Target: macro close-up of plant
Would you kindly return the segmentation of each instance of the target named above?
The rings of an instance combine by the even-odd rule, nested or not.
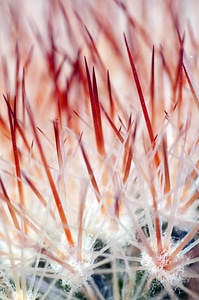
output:
[[[199,3],[195,0],[159,1],[151,0],[80,0],[68,1],[64,0],[8,1],[0,0],[0,231],[0,300],[57,300],[61,299],[106,300],[174,300],[180,299],[195,300],[199,298],[199,93],[199,60],[198,15]]]

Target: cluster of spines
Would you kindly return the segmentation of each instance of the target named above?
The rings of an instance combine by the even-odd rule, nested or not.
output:
[[[193,180],[197,175],[197,164],[190,175],[176,182],[179,192],[172,190],[171,171],[169,164],[169,157],[182,137],[186,141],[190,123],[188,118],[181,127],[181,119],[184,81],[186,81],[198,109],[198,99],[186,67],[183,61],[184,50],[183,46],[184,40],[176,30],[179,44],[179,53],[176,75],[174,81],[161,49],[160,53],[164,71],[172,82],[173,101],[170,112],[165,111],[167,124],[155,137],[154,130],[156,115],[154,106],[155,92],[155,51],[152,47],[151,79],[150,84],[151,116],[148,109],[128,39],[124,37],[127,52],[139,100],[145,126],[141,125],[143,133],[140,137],[145,139],[144,154],[149,161],[144,167],[138,160],[139,154],[136,148],[138,121],[126,112],[112,87],[110,76],[105,67],[96,44],[89,30],[85,27],[86,42],[92,58],[97,64],[90,74],[88,61],[84,58],[84,68],[80,62],[82,58],[79,51],[75,60],[70,62],[72,70],[64,91],[59,86],[59,81],[66,58],[64,55],[60,65],[56,67],[56,44],[51,21],[48,21],[48,29],[50,44],[50,52],[46,52],[41,36],[36,31],[36,36],[45,55],[50,77],[53,82],[53,108],[55,108],[55,118],[52,123],[58,166],[58,172],[50,166],[45,148],[42,144],[50,143],[51,136],[45,133],[45,128],[39,129],[36,123],[37,119],[29,103],[26,90],[26,74],[31,66],[30,53],[24,64],[21,81],[20,76],[20,57],[18,44],[16,50],[15,97],[10,97],[8,89],[3,97],[7,108],[7,123],[2,115],[1,120],[2,129],[11,142],[13,156],[9,163],[14,175],[8,173],[12,181],[16,181],[16,192],[19,203],[7,191],[5,181],[1,179],[1,197],[6,216],[1,222],[9,221],[4,230],[10,230],[10,226],[14,227],[13,233],[16,238],[16,248],[31,248],[32,266],[24,259],[23,264],[18,266],[11,245],[7,250],[11,259],[10,273],[13,269],[13,286],[10,282],[9,292],[13,289],[13,298],[18,299],[23,293],[23,298],[51,297],[57,288],[63,296],[80,298],[91,297],[106,299],[113,297],[126,299],[148,297],[168,297],[175,299],[184,293],[196,300],[198,296],[188,288],[188,278],[197,278],[197,273],[187,271],[187,279],[179,278],[179,288],[164,277],[154,278],[153,270],[146,270],[154,265],[168,271],[177,268],[176,281],[179,274],[177,266],[181,265],[184,273],[184,266],[197,262],[197,257],[190,259],[189,252],[194,257],[194,247],[198,247],[195,239],[199,226],[196,221],[184,227],[190,228],[179,243],[174,243],[176,234],[172,234],[176,221],[172,219],[171,208],[177,213],[185,213],[199,197],[197,189],[191,196],[187,195]],[[74,190],[68,191],[65,186],[65,179],[68,175],[65,169],[66,155],[65,151],[66,139],[81,153],[81,165],[85,165],[89,178],[81,196],[77,210],[79,219],[78,224],[72,224],[66,206],[68,192],[77,195]],[[52,223],[58,225],[60,236],[64,235],[64,246],[54,244],[46,229],[36,220],[36,216],[32,215],[24,190],[25,184],[31,190],[35,198],[48,212]],[[36,146],[42,167],[37,176],[43,175],[50,189],[51,204],[45,199],[31,176],[23,168],[23,146],[30,155],[29,159],[34,161]],[[94,193],[94,211],[98,213],[98,217],[105,220],[113,219],[112,227],[100,225],[97,229],[84,228],[88,191],[90,184]],[[138,181],[138,188],[145,188],[144,181],[146,181],[146,198],[140,190],[142,202],[139,208],[135,199],[127,202],[130,195],[125,192],[131,181]],[[88,145],[84,138],[88,132],[82,130],[82,122],[94,135],[96,148],[95,157],[98,162],[97,166],[101,175],[96,174],[98,169],[94,168]],[[108,110],[101,102],[95,70],[98,66],[102,81],[106,78],[106,87],[110,105]],[[166,137],[166,128],[173,122],[171,117],[176,111],[179,133],[169,149]],[[67,257],[74,254],[79,268],[83,267],[83,278],[77,274],[78,280],[82,280],[82,286],[78,287],[65,278],[73,273],[73,265],[69,263],[74,257]],[[79,78],[85,98],[71,104],[70,95],[71,85],[75,77]],[[115,1],[123,10],[130,25],[140,33],[147,45],[149,40],[144,29],[136,23],[122,2]],[[117,245],[117,238],[110,241],[99,232],[101,228],[105,230],[113,229],[113,234],[121,228],[125,243]],[[108,123],[113,141],[118,140],[116,149],[120,155],[118,163],[117,151],[112,151],[102,122]],[[91,242],[90,251],[92,255],[91,261],[88,262],[83,244],[87,230]],[[60,7],[72,39],[75,40],[64,5],[60,2]],[[130,228],[126,227],[121,216],[123,207],[129,211]],[[37,284],[42,279],[38,293],[34,292],[38,288],[33,284],[28,283],[29,270],[33,275]],[[109,39],[119,58],[121,52],[114,40]],[[84,107],[90,114],[89,123],[82,114]],[[50,287],[49,294],[40,292],[45,284]],[[30,230],[36,235],[43,234],[36,242],[30,234]],[[167,207],[169,215],[161,213],[160,207]],[[143,265],[146,261],[142,255],[145,251],[148,256],[149,264]],[[6,298],[9,284],[2,291],[2,297]],[[2,234],[4,242],[9,243],[12,238]],[[24,292],[28,285],[32,286],[32,293]],[[179,208],[175,207],[174,195],[182,199],[176,201]],[[62,199],[60,191],[62,186],[66,199]],[[6,65],[4,62],[4,77],[7,77]],[[116,115],[119,115],[119,129],[116,123]],[[167,221],[167,227],[163,230],[163,220]],[[131,171],[139,173],[137,177],[132,176]],[[92,266],[84,267],[84,260]],[[77,14],[78,21],[82,24],[82,18]],[[137,183],[132,182],[132,189],[137,187]],[[157,199],[160,193],[162,197],[162,203]],[[32,142],[27,136],[31,131]],[[182,257],[176,260],[179,253],[183,253]],[[120,171],[118,178],[114,168]],[[20,260],[26,254],[22,250]],[[179,164],[179,173],[184,167]],[[54,264],[60,267],[53,271]],[[197,139],[194,145],[197,151]],[[2,261],[2,268],[7,270]],[[108,189],[109,185],[116,190]],[[165,263],[165,255],[169,256]],[[104,29],[106,34],[110,33]],[[22,146],[18,143],[22,141]],[[192,149],[187,149],[191,153]]]

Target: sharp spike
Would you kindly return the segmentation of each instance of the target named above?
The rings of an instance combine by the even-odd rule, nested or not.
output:
[[[50,186],[55,202],[63,227],[66,238],[68,242],[71,246],[74,246],[74,242],[72,236],[68,223],[67,219],[63,206],[56,188],[55,184],[48,166],[46,158],[38,135],[31,110],[28,104],[27,105],[27,109],[29,117],[34,134],[37,145],[40,153],[41,159],[43,163],[44,167]]]
[[[88,86],[90,97],[91,106],[92,110],[93,121],[94,125],[95,133],[97,148],[100,155],[105,156],[106,152],[105,151],[103,134],[102,127],[101,119],[100,106],[98,96],[97,86],[94,68],[93,69],[93,87],[92,87],[90,75],[88,68],[87,62],[85,57],[85,63],[87,78]]]
[[[165,194],[169,193],[170,189],[171,189],[170,180],[169,166],[168,161],[167,148],[166,140],[164,138],[163,140],[163,151],[164,167],[164,171],[165,175],[164,173],[165,178],[164,191]],[[167,199],[167,204],[166,204],[168,208],[171,204],[171,199],[169,195]]]
[[[107,71],[107,79],[108,91],[109,95],[110,107],[110,116],[111,120],[114,120],[115,112],[114,102],[112,97],[111,84],[110,80],[109,71]]]
[[[191,81],[188,73],[184,64],[184,63],[182,64],[185,74],[186,78],[188,82],[188,84],[189,86],[193,97],[198,110],[199,110],[199,99],[194,89],[193,85]]]
[[[94,188],[96,197],[98,202],[100,203],[101,197],[99,189],[94,175],[88,158],[85,151],[81,141],[80,139],[80,145],[83,156],[88,172],[88,173],[90,177],[93,188]]]
[[[152,116],[151,118],[152,128],[154,128],[155,122],[155,102],[154,104],[155,100],[155,66],[154,51],[154,47],[153,45],[152,53],[151,70],[151,75],[150,90],[150,94],[151,110],[151,116]]]
[[[138,75],[136,70],[132,56],[129,48],[127,40],[125,34],[124,36],[125,42],[127,50],[130,63],[136,86],[142,109],[146,124],[149,136],[151,142],[152,148],[153,150],[155,147],[155,141],[152,126],[147,109],[144,98]],[[159,166],[160,162],[160,160],[157,152],[156,151],[154,158],[156,168],[157,167]]]
[[[6,189],[1,178],[0,179],[0,184],[3,192],[4,198],[8,206],[8,209],[10,213],[12,219],[15,227],[18,231],[20,231],[20,227],[18,222],[17,217],[14,210],[11,205],[9,197],[6,191]]]
[[[25,202],[23,188],[21,177],[21,172],[20,163],[19,154],[17,146],[16,133],[17,124],[16,115],[16,100],[15,98],[14,105],[14,113],[12,113],[12,110],[9,102],[10,102],[8,98],[7,100],[5,96],[4,95],[4,100],[5,100],[7,105],[9,122],[10,128],[11,137],[13,150],[13,154],[15,163],[15,170],[17,178],[17,184],[20,202],[21,206],[25,206]],[[24,224],[24,230],[26,234],[27,232],[27,226],[25,222]]]

